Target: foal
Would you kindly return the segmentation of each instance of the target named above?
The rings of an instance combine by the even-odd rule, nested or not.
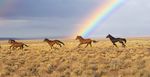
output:
[[[89,44],[92,48],[92,42],[95,43],[99,42],[91,39],[85,39],[81,36],[77,36],[76,39],[77,40],[79,40],[80,44],[77,46],[79,47],[83,44],[88,44],[84,47],[86,48]]]
[[[65,44],[64,43],[58,40],[50,40],[46,38],[45,37],[44,42],[47,42],[51,48],[52,49],[54,48],[52,47],[56,44],[60,46],[61,48],[63,44],[64,46]]]
[[[28,47],[29,46],[21,42],[17,42],[14,40],[10,39],[8,42],[10,45],[11,43],[10,49],[19,48],[23,50],[24,46]]]
[[[125,43],[128,41],[124,38],[116,38],[109,34],[109,35],[106,36],[107,39],[108,37],[113,44],[114,45],[117,47],[119,46],[116,45],[116,41],[117,42],[121,43],[123,47],[126,47]]]

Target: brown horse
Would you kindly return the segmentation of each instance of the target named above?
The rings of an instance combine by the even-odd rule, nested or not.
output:
[[[17,42],[14,40],[11,39],[7,42],[11,44],[10,49],[12,49],[19,48],[23,50],[24,46],[28,47],[29,46],[21,42]]]
[[[53,47],[55,44],[60,46],[61,48],[63,44],[64,46],[65,44],[64,43],[58,40],[50,40],[46,38],[45,37],[44,42],[47,42],[51,48],[52,50],[53,48]]]
[[[81,41],[79,42],[81,43],[77,46],[79,47],[83,44],[88,44],[84,47],[86,48],[89,44],[92,48],[92,42],[95,43],[99,42],[94,40],[89,39],[85,39],[81,36],[77,36],[76,39],[77,40]]]
[[[119,47],[116,45],[116,41],[117,42],[121,43],[123,47],[126,47],[125,43],[128,41],[124,38],[116,38],[109,34],[105,37],[108,38],[109,38],[111,42],[112,42],[114,46]]]

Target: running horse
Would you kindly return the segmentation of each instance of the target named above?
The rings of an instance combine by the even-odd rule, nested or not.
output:
[[[123,47],[126,47],[125,43],[128,41],[124,38],[116,38],[109,34],[105,37],[108,38],[109,38],[111,42],[112,42],[114,46],[118,47],[116,43],[117,42],[121,43]]]
[[[63,44],[64,46],[65,44],[59,40],[50,40],[46,38],[45,37],[44,42],[47,42],[51,48],[51,49],[55,48],[53,47],[55,44],[60,46],[61,48]]]
[[[77,36],[76,39],[77,40],[79,40],[80,44],[77,46],[79,47],[84,44],[86,44],[85,49],[89,44],[92,48],[92,42],[95,43],[99,42],[91,39],[85,39],[81,36]]]
[[[12,49],[19,48],[23,50],[24,46],[28,47],[29,46],[21,42],[16,42],[15,40],[11,39],[7,42],[10,44],[11,44],[10,49]]]

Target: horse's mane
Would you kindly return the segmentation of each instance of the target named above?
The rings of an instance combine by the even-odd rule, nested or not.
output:
[[[11,39],[9,39],[9,41],[13,42],[17,42],[15,40]]]
[[[47,38],[43,39],[46,40],[50,40]]]
[[[79,37],[81,39],[85,39],[81,36],[76,36]]]
[[[44,41],[50,41],[48,42],[53,41],[48,39],[49,38],[45,38]]]
[[[116,38],[114,37],[113,36],[109,34],[108,36],[111,38]]]

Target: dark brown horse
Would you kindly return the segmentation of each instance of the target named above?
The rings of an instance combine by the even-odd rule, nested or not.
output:
[[[116,38],[109,34],[109,35],[106,36],[107,39],[108,37],[113,44],[114,45],[117,47],[119,46],[116,45],[116,41],[117,42],[121,43],[123,47],[126,47],[125,43],[128,41],[124,38]]]
[[[60,46],[61,48],[63,44],[64,46],[65,44],[64,43],[58,40],[50,40],[46,38],[45,37],[44,42],[47,42],[51,48],[52,50],[53,48],[53,47],[55,44]]]
[[[77,36],[76,39],[77,40],[81,41],[79,42],[81,43],[77,46],[79,47],[83,44],[88,44],[84,47],[86,48],[89,44],[92,48],[92,42],[95,43],[99,42],[91,39],[85,39],[81,36]]]
[[[8,42],[10,45],[11,43],[10,49],[13,49],[18,48],[23,49],[25,45],[27,47],[29,46],[21,42],[17,42],[14,40],[10,39]]]

